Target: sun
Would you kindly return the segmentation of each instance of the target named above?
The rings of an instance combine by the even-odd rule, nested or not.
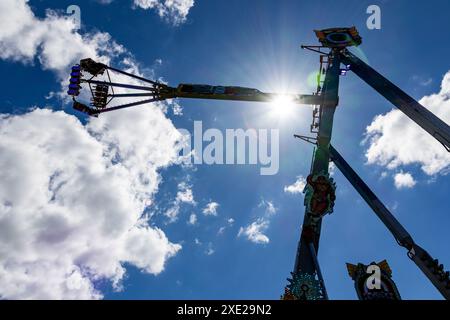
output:
[[[271,110],[270,112],[271,116],[281,118],[286,118],[291,115],[292,115],[293,111],[295,105],[294,100],[292,95],[284,94],[279,94],[274,97],[273,101],[269,102],[271,103]]]

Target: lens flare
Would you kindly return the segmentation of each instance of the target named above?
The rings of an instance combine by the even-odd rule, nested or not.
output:
[[[292,95],[284,94],[278,94],[280,95],[276,95],[271,103],[271,115],[277,117],[286,117],[292,114],[293,108],[295,104],[294,99]]]

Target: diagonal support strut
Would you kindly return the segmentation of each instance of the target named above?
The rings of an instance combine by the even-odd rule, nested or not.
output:
[[[443,121],[426,108],[387,79],[348,50],[344,50],[341,54],[342,63],[346,64],[354,73],[399,109],[407,116],[431,135],[443,145],[448,152],[450,152],[450,126]]]
[[[331,144],[330,146],[330,158],[371,208],[389,230],[400,245],[408,249],[408,257],[414,261],[414,262],[442,295],[445,299],[450,300],[450,286],[449,271],[445,272],[443,265],[439,265],[438,260],[433,259],[424,249],[417,245],[409,234],[400,223],[384,205],[365,183]]]

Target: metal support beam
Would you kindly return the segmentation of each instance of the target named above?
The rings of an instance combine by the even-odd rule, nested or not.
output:
[[[254,102],[271,102],[275,101],[281,94],[260,92],[246,95],[216,94],[218,93],[205,94],[192,92],[181,92],[177,91],[173,93],[173,97],[178,98],[204,99],[217,100],[241,101]],[[287,94],[285,96],[290,101],[297,104],[314,105],[320,104],[322,100],[322,97],[317,95],[288,94]]]
[[[322,289],[322,293],[325,300],[328,300],[328,296],[323,277],[321,271],[317,256],[314,246],[312,242],[308,243],[310,252],[311,255],[317,271],[317,275]]]
[[[450,152],[450,126],[440,119],[427,109],[371,67],[347,50],[341,54],[342,63],[348,65],[352,71],[400,110],[436,139]]]
[[[135,106],[149,103],[162,100],[163,99],[155,98],[150,98],[152,99],[143,100],[130,103],[112,107],[102,109],[98,110],[92,108],[88,108],[89,110],[88,114],[89,113],[91,115],[98,115],[99,113],[103,113],[121,109],[127,108]]]
[[[102,85],[114,87],[118,87],[130,89],[141,90],[145,91],[149,91],[153,92],[157,90],[156,88],[152,87],[148,87],[133,85],[126,84],[120,83],[116,83],[103,81],[93,80],[84,80],[84,82],[86,82],[90,84]]]
[[[399,244],[409,249],[413,243],[412,238],[409,234],[378,198],[358,175],[335,149],[332,145],[329,146],[331,159],[343,174],[372,209],[383,223],[387,227]]]
[[[137,79],[144,82],[150,83],[157,86],[161,86],[164,85],[156,81],[151,80],[138,76],[135,75],[109,66],[105,66],[106,68],[115,72],[120,73],[127,76]]]
[[[155,93],[126,93],[122,94],[108,94],[108,97],[115,98],[132,97],[146,97],[151,96],[151,97],[155,96]]]
[[[317,147],[314,156],[311,174],[328,173],[329,159],[329,147],[331,138],[334,114],[338,101],[338,93],[340,70],[340,55],[338,50],[333,50],[330,54],[330,63],[327,69],[322,91],[320,107],[320,116],[319,131],[317,137]],[[305,211],[301,234],[298,246],[294,269],[294,273],[304,272],[312,275],[317,273],[317,270],[314,258],[309,247],[309,240],[305,238],[303,230],[308,227],[309,213]],[[315,255],[318,252],[321,226],[320,220],[312,239],[311,238]]]
[[[338,152],[330,144],[330,156],[332,160],[338,168],[353,186],[389,230],[400,245],[408,249],[408,255],[443,296],[446,300],[450,300],[450,284],[449,273],[444,271],[442,266],[428,254],[425,250],[415,243],[409,234],[399,222],[358,175]]]

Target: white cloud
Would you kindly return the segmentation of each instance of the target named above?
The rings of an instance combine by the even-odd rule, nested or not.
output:
[[[160,105],[154,104],[145,107],[113,112],[89,119],[86,125],[82,125],[77,118],[64,113],[40,109],[21,115],[0,115],[0,261],[0,297],[8,299],[82,299],[101,298],[102,294],[96,290],[94,283],[100,279],[109,279],[118,290],[125,273],[124,263],[129,263],[148,273],[157,274],[163,271],[165,262],[182,247],[170,242],[163,231],[147,223],[148,216],[144,211],[147,205],[151,205],[160,181],[159,170],[176,162],[181,136],[164,114]],[[0,58],[25,63],[33,63],[37,59],[43,68],[54,71],[61,82],[66,82],[69,66],[81,58],[90,57],[106,63],[113,57],[134,72],[140,74],[138,66],[123,47],[115,43],[109,34],[98,32],[81,35],[75,31],[71,20],[49,11],[44,19],[36,18],[25,0],[5,0],[0,2]],[[189,201],[189,193],[182,193],[179,198]]]
[[[152,9],[156,10],[159,16],[172,24],[177,25],[184,23],[190,10],[194,5],[194,0],[134,0],[134,5],[143,9]]]
[[[179,191],[177,192],[176,201],[180,203],[186,203],[195,205],[196,203],[194,200],[193,193],[191,187],[187,183],[183,182],[178,185]]]
[[[179,210],[180,212],[180,206],[178,205],[173,205],[173,206],[167,209],[164,214],[168,219],[169,217],[169,223],[172,223],[178,220]]]
[[[448,173],[450,162],[450,155],[441,144],[401,112],[400,110],[395,109],[383,115],[378,115],[366,129],[366,137],[365,142],[369,144],[366,154],[368,164],[376,164],[387,167],[389,169],[395,169],[404,166],[414,164],[419,164],[421,168],[427,175],[444,174]],[[440,92],[423,97],[419,102],[445,122],[450,124],[450,72],[447,72],[442,81]]]
[[[211,242],[209,242],[207,247],[205,251],[205,254],[209,256],[210,255],[214,254],[215,253],[215,249],[214,251],[213,246]]]
[[[197,218],[196,214],[192,213],[189,218],[188,223],[188,224],[193,225],[195,225],[197,222]]]
[[[0,58],[27,63],[33,63],[36,57],[44,69],[48,69],[58,72],[61,77],[61,71],[68,74],[67,67],[82,58],[89,57],[108,63],[108,56],[113,56],[124,52],[124,48],[113,41],[108,33],[97,32],[81,35],[75,31],[75,24],[71,18],[57,15],[54,11],[48,10],[45,19],[39,19],[33,14],[26,0],[2,0],[0,4]]]
[[[148,225],[143,214],[146,199],[151,198],[157,190],[159,178],[156,170],[170,164],[177,155],[168,147],[175,142],[170,129],[171,125],[156,107],[131,111],[135,117],[122,119],[137,133],[153,134],[148,129],[150,124],[160,123],[160,132],[169,133],[158,138],[168,146],[164,156],[155,149],[151,138],[138,143],[127,140],[130,144],[120,144],[130,134],[110,123],[105,127],[100,124],[105,118],[92,119],[85,127],[73,116],[44,109],[37,109],[23,115],[10,116],[2,115],[0,122],[0,230],[0,297],[10,299],[88,299],[101,297],[101,293],[94,288],[93,281],[100,279],[110,279],[118,288],[125,272],[123,263],[128,262],[149,273],[157,274],[161,272],[167,259],[175,254],[182,246],[170,243],[162,230]]]
[[[421,86],[430,86],[428,85],[432,84],[433,80],[431,77],[426,78],[416,75],[415,74],[412,78],[413,81],[417,83]]]
[[[389,209],[394,212],[398,209],[399,204],[396,200],[393,204],[388,206]],[[396,212],[396,216],[398,215]]]
[[[238,237],[243,236],[247,237],[248,240],[257,244],[264,244],[269,243],[269,239],[263,232],[267,229],[269,225],[268,221],[262,218],[260,218],[255,221],[246,227],[245,228],[241,227],[238,233]]]
[[[407,188],[411,188],[415,186],[416,182],[413,177],[410,173],[405,173],[401,172],[394,175],[394,183],[397,189]]]
[[[279,209],[275,207],[272,201],[269,201],[262,199],[258,206],[259,208],[263,208],[265,210],[265,214],[269,216],[275,214],[278,210]]]
[[[182,205],[185,204],[196,205],[191,187],[190,185],[185,182],[178,183],[178,191],[175,199],[172,206],[163,214],[169,218],[169,223],[172,223],[178,220],[178,216]]]
[[[217,209],[219,206],[220,205],[216,202],[211,202],[207,204],[203,210],[203,214],[206,215],[218,216],[217,215]]]
[[[258,204],[258,208],[264,208],[264,215],[246,227],[240,227],[238,234],[238,237],[244,235],[252,242],[259,244],[264,243],[269,243],[269,238],[263,233],[269,228],[270,222],[274,215],[278,210],[275,206],[273,202],[262,199],[260,203]]]
[[[302,176],[298,176],[296,181],[292,184],[284,187],[284,192],[290,193],[293,194],[299,194],[303,193],[303,191],[306,185],[306,179]]]
[[[183,110],[182,106],[177,103],[176,101],[173,101],[172,105],[171,103],[172,109],[172,111],[174,115],[178,116],[182,116],[183,114]]]
[[[229,227],[232,227],[234,223],[235,220],[233,218],[229,218],[228,220],[227,218],[227,222],[228,224],[224,226],[220,227],[217,233],[219,235],[223,234],[225,230]]]
[[[329,165],[329,174],[330,176],[334,176],[336,171],[336,164],[335,166],[334,162],[330,162]]]

